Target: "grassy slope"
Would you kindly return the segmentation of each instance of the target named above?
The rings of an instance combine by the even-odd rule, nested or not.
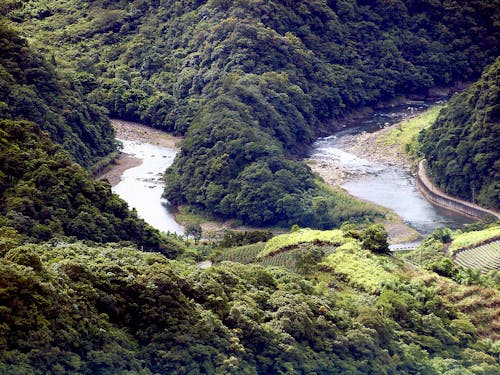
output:
[[[484,243],[491,242],[500,238],[500,224],[480,231],[476,231],[457,234],[453,236],[453,240],[449,248],[449,252],[453,255],[454,254],[462,249],[474,247]]]
[[[408,119],[402,122],[402,123],[391,129],[391,131],[383,134],[375,140],[375,141],[383,146],[396,147],[400,148],[400,150],[406,152],[411,157],[418,157],[419,150],[418,139],[417,139],[420,132],[433,124],[438,116],[443,106],[441,105],[437,105],[413,118]]]

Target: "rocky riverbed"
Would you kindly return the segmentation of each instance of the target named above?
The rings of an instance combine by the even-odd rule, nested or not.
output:
[[[115,131],[116,138],[120,140],[137,141],[178,150],[178,145],[182,138],[171,135],[160,130],[149,127],[138,123],[120,120],[110,119],[111,123]],[[96,178],[101,179],[107,179],[114,188],[121,180],[121,177],[126,170],[136,167],[142,164],[142,160],[136,156],[122,152],[112,165],[103,173]]]
[[[402,145],[388,145],[381,141],[386,136],[395,129],[399,127],[399,122],[383,128],[375,132],[362,132],[343,135],[339,142],[339,146],[342,150],[355,156],[385,166],[396,167],[409,173],[412,169],[412,162],[405,153]],[[349,180],[367,172],[353,170],[339,159],[324,159],[320,160],[311,158],[307,162],[311,169],[320,176],[331,186],[339,187]]]

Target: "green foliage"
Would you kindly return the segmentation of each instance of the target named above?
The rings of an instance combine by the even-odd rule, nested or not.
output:
[[[493,241],[496,227],[492,227],[490,231],[482,231],[472,232],[453,234],[449,228],[439,228],[433,233],[421,242],[416,250],[400,252],[399,257],[429,270],[433,271],[442,276],[447,277],[461,284],[468,285],[480,285],[498,288],[499,283],[498,276],[500,245],[499,240]],[[454,250],[453,245],[447,247],[446,252],[444,245],[448,245],[450,237],[458,238],[458,243],[465,244],[465,248]],[[488,243],[481,246],[484,242]]]
[[[326,267],[339,277],[346,280],[354,286],[367,292],[374,293],[379,292],[382,288],[384,284],[389,284],[397,282],[398,278],[393,272],[393,266],[386,262],[382,257],[371,254],[368,250],[363,250],[359,242],[352,240],[340,246],[331,254],[326,259],[323,264]]]
[[[500,270],[500,239],[494,242],[461,251],[457,253],[454,260],[459,265],[466,269],[480,270],[484,273],[491,271],[495,272]]]
[[[435,105],[416,117],[405,120],[395,128],[388,133],[376,139],[376,142],[389,146],[399,146],[404,151],[413,159],[417,159],[421,158],[421,152],[420,148],[421,146],[418,141],[419,132],[431,126],[436,120],[441,110],[445,106],[441,105]]]
[[[386,262],[388,257],[378,257],[365,250],[351,249],[357,263],[368,261],[386,281],[377,294],[368,294],[361,289],[353,292],[342,278],[331,279],[337,290],[314,285],[300,276],[281,268],[226,263],[204,270],[175,261],[170,261],[161,255],[115,245],[93,247],[77,244],[33,245],[12,249],[19,254],[28,249],[31,256],[37,256],[43,267],[37,273],[30,267],[0,257],[0,372],[5,373],[51,373],[85,374],[138,373],[142,374],[163,373],[175,374],[207,373],[275,374],[315,372],[325,374],[362,373],[386,373],[411,374],[421,372],[437,375],[447,361],[453,361],[453,367],[463,374],[482,366],[498,373],[494,344],[478,340],[476,328],[458,308],[436,292],[440,282],[427,278],[412,280],[392,272],[389,280],[381,270],[381,262]],[[355,283],[354,274],[350,274],[350,282]]]
[[[37,123],[41,128],[49,133],[52,140],[62,145],[70,154],[73,160],[85,167],[90,167],[100,159],[116,149],[114,141],[114,133],[102,108],[88,102],[80,85],[74,77],[64,75],[56,71],[54,66],[45,61],[43,57],[30,48],[26,40],[21,38],[18,33],[8,27],[1,21],[0,26],[0,118],[14,120],[27,120]]]
[[[216,254],[215,259],[217,261],[228,261],[246,264],[255,262],[257,256],[264,248],[265,244],[261,242],[257,243],[239,246],[232,248],[226,248],[222,249]]]
[[[196,244],[198,243],[202,236],[202,229],[200,225],[198,224],[187,224],[185,228],[185,235],[188,239],[190,235],[191,236],[192,236]]]
[[[368,212],[336,204],[340,197],[333,193],[316,187],[311,173],[304,164],[288,160],[290,154],[298,153],[335,118],[342,116],[361,106],[369,106],[405,94],[424,94],[429,88],[478,77],[482,69],[496,57],[497,31],[494,24],[495,4],[482,0],[460,0],[450,5],[430,1],[361,2],[304,0],[300,2],[270,1],[136,1],[132,2],[49,0],[42,2],[31,0],[6,7],[10,20],[20,24],[24,32],[60,64],[77,71],[75,75],[82,90],[94,102],[107,108],[111,116],[139,121],[187,136],[182,150],[167,175],[166,198],[177,204],[186,204],[222,217],[232,217],[253,224],[332,228],[353,215],[362,220]]]
[[[490,242],[500,238],[500,225],[496,225],[480,231],[467,232],[465,233],[460,233],[453,236],[453,240],[449,248],[450,253],[454,254],[461,249],[474,247],[486,242]]]
[[[379,254],[389,253],[388,235],[387,232],[382,224],[374,224],[376,225],[371,225],[367,228],[361,231],[360,236],[363,248]]]
[[[258,258],[262,258],[279,252],[286,251],[298,245],[298,244],[312,242],[310,243],[332,244],[337,246],[344,243],[343,233],[339,230],[322,231],[316,230],[312,230],[308,228],[304,228],[294,232],[286,234],[278,235],[270,239],[266,244],[263,250],[258,254]]]
[[[99,242],[132,241],[147,250],[160,251],[171,258],[183,251],[183,246],[172,238],[164,236],[137,217],[137,212],[129,210],[127,204],[112,192],[109,183],[101,181],[93,181],[84,169],[72,161],[68,153],[60,146],[54,143],[36,124],[24,121],[0,120],[0,133],[5,142],[0,143],[0,174],[3,178],[0,188],[0,226],[12,227],[27,241],[43,241],[53,237],[62,237],[66,236]]]
[[[256,230],[248,231],[237,231],[225,230],[222,239],[218,242],[218,247],[223,248],[227,248],[252,244],[262,242],[266,242],[274,236],[271,231]]]
[[[500,171],[500,106],[498,80],[498,74],[500,67],[500,58],[484,72],[479,81],[463,92],[454,96],[446,108],[442,110],[434,125],[420,135],[420,140],[431,177],[442,188],[449,193],[480,204],[497,208],[500,201],[500,183],[498,178]]]

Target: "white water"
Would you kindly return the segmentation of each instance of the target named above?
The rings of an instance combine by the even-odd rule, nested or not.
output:
[[[141,165],[126,170],[121,177],[121,180],[112,190],[128,203],[130,208],[135,208],[141,218],[154,227],[164,232],[175,232],[179,234],[183,234],[184,230],[182,226],[175,221],[172,208],[167,201],[161,197],[164,187],[163,174],[167,168],[173,163],[176,153],[174,149],[159,146],[137,141],[131,141],[121,140],[124,146],[122,151],[135,157],[143,160]]]
[[[445,227],[457,228],[466,223],[471,223],[470,219],[432,204],[425,199],[416,187],[414,176],[407,172],[398,168],[377,163],[361,158],[344,150],[346,143],[352,138],[344,136],[368,130],[373,131],[400,120],[405,114],[404,110],[398,109],[392,112],[377,114],[355,126],[331,136],[319,139],[314,144],[311,159],[321,162],[333,163],[346,169],[350,176],[342,186],[348,193],[356,197],[372,202],[390,209],[399,215],[409,225],[423,235],[429,234],[439,227]],[[412,113],[416,110],[408,107],[407,112]]]

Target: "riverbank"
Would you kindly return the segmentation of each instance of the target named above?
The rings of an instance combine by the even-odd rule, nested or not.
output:
[[[436,106],[422,113],[410,113],[404,116],[402,120],[389,126],[382,118],[379,129],[371,132],[344,132],[332,138],[333,143],[325,142],[338,151],[331,153],[333,149],[326,148],[316,158],[308,160],[309,167],[317,174],[330,186],[340,188],[349,183],[360,179],[371,181],[373,176],[379,175],[388,170],[400,170],[410,178],[413,176],[414,162],[405,152],[405,148],[419,147],[414,145],[415,138],[422,129],[430,125],[435,120],[442,106]],[[398,215],[386,208],[376,205],[382,212],[386,212],[386,217],[382,222],[389,234],[390,244],[412,241],[419,237],[418,232],[405,223]]]
[[[112,119],[110,121],[115,131],[115,137],[118,139],[143,142],[163,147],[173,148],[171,149],[179,150],[179,143],[184,138],[175,136],[158,129],[152,128],[142,124],[122,120]]]
[[[179,149],[178,145],[183,138],[177,137],[157,129],[152,128],[138,123],[114,119],[109,120],[115,131],[115,137],[120,140],[136,141],[173,149],[177,151]],[[136,156],[122,152],[103,172],[96,176],[97,180],[107,179],[113,188],[121,181],[121,177],[126,170],[136,167],[142,164],[143,160]]]
[[[111,164],[105,169],[107,170],[95,177],[99,180],[107,179],[113,188],[115,186],[121,181],[121,177],[126,170],[141,165],[143,161],[140,159],[129,154],[124,153],[120,153],[119,157]]]

